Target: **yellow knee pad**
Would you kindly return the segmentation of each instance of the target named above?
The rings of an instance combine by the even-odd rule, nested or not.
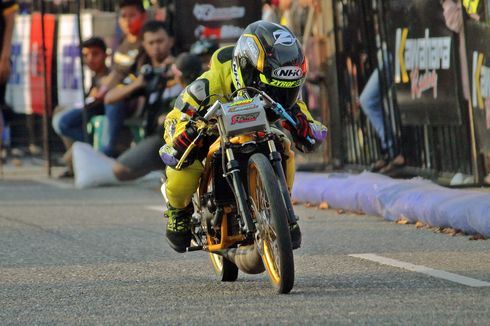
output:
[[[173,208],[186,208],[191,202],[193,193],[198,189],[199,181],[203,168],[201,161],[196,160],[194,163],[182,170],[176,170],[169,167],[166,168],[166,178],[165,191],[168,202]]]

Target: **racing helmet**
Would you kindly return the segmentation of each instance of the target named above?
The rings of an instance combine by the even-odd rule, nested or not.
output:
[[[265,21],[257,21],[247,26],[238,40],[234,49],[232,63],[232,77],[235,88],[239,89],[246,86],[254,87],[266,92],[270,97],[287,109],[291,107],[296,101],[306,76],[307,70],[306,60],[302,49],[298,41],[290,30],[283,26]]]

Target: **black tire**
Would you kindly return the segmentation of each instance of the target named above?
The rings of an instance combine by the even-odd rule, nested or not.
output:
[[[249,193],[259,235],[258,244],[261,251],[262,259],[268,273],[270,281],[279,293],[289,293],[294,285],[294,260],[287,217],[287,210],[284,201],[276,176],[269,160],[262,154],[257,153],[250,157],[248,165],[248,181]]]
[[[237,280],[238,274],[238,267],[234,263],[223,257],[219,255],[210,252],[209,255],[211,261],[216,274],[219,280],[223,282],[233,282]]]

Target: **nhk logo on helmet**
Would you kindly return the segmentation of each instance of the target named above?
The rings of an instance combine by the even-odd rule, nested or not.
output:
[[[278,79],[291,80],[295,80],[299,79],[303,77],[303,73],[301,68],[296,66],[287,66],[285,67],[281,67],[276,69],[272,72],[272,76]]]
[[[294,36],[286,30],[284,29],[279,29],[275,31],[274,30],[273,35],[275,39],[274,45],[278,44],[286,46],[291,46],[295,44],[296,40]]]

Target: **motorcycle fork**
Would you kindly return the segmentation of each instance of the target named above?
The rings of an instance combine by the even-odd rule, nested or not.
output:
[[[279,187],[281,192],[287,209],[288,215],[287,217],[289,224],[293,224],[297,223],[296,215],[294,214],[294,210],[290,199],[289,190],[286,183],[286,179],[283,168],[282,163],[282,159],[281,155],[277,150],[274,142],[272,139],[268,139],[268,144],[270,151],[269,158],[272,164],[276,174],[279,181]]]
[[[251,236],[252,238],[255,231],[255,225],[252,219],[251,213],[247,199],[248,197],[242,182],[240,175],[240,167],[239,162],[235,160],[234,155],[232,149],[228,146],[226,146],[227,166],[227,173],[231,176],[233,188],[235,194],[236,200],[238,206],[238,210],[243,219],[245,231],[246,231],[247,237]]]

